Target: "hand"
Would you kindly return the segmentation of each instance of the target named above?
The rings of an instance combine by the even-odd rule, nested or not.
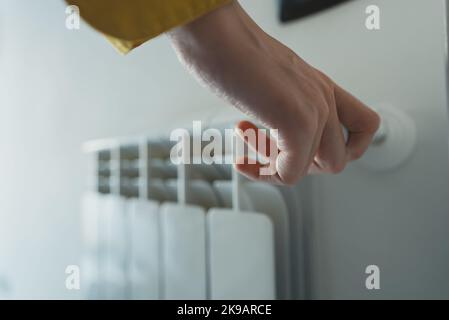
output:
[[[260,174],[261,164],[241,164],[237,166],[241,173],[255,180],[268,181],[274,183],[292,185],[308,173],[339,173],[344,169],[348,162],[360,158],[369,146],[380,122],[377,114],[336,84],[327,76],[304,61],[291,50],[265,33],[256,24],[245,12],[235,0],[230,4],[214,11],[186,25],[171,31],[169,35],[181,61],[206,86],[233,105],[266,127],[278,130],[277,142],[279,154],[276,160],[275,174],[266,176]],[[238,125],[241,130],[254,127],[253,123],[243,122]],[[345,141],[342,125],[348,130],[348,140]]]

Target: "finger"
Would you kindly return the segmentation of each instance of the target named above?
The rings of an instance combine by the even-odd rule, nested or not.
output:
[[[309,167],[312,162],[319,144],[319,139],[316,137],[322,135],[318,132],[322,131],[316,118],[311,118],[306,121],[305,119],[300,123],[295,126],[284,129],[279,131],[278,145],[280,150],[277,163],[277,171],[283,182],[288,185],[292,185],[307,174]]]
[[[300,127],[280,129],[278,133],[278,139],[274,145],[278,146],[278,150],[277,158],[273,159],[271,148],[267,150],[266,155],[269,154],[268,160],[272,165],[275,164],[276,173],[280,182],[275,181],[274,183],[279,183],[291,185],[295,183],[302,177],[307,174],[308,165],[313,157],[311,157],[311,150],[312,138],[309,138],[316,129],[308,123],[306,128],[298,128]],[[236,127],[243,131],[258,128],[249,121],[242,121]],[[259,175],[253,173],[261,168],[255,167],[241,169],[252,173],[253,179],[258,179]],[[266,139],[266,145],[271,146],[272,141],[270,137],[261,134],[259,139]],[[257,144],[249,142],[250,147],[257,150],[258,148]],[[264,178],[261,180],[265,181],[268,179]],[[259,155],[262,152],[258,151]]]
[[[236,129],[237,133],[240,137],[252,150],[256,152],[260,155],[266,158],[269,158],[271,154],[271,146],[277,146],[277,143],[267,135],[259,128],[250,121],[242,121],[237,124]],[[248,139],[252,135],[244,133],[249,131],[255,132],[255,139]],[[262,146],[265,150],[260,150]]]
[[[273,157],[271,151],[271,147],[276,145],[275,141],[274,141],[254,124],[248,121],[240,121],[235,128],[238,135],[248,146],[248,147],[263,157],[268,160],[268,164],[262,165],[258,160],[251,159],[247,156],[240,157],[235,165],[235,167],[240,173],[253,180],[266,182],[276,184],[280,184],[281,182],[279,177],[275,169],[276,167],[276,156],[279,152]],[[260,149],[264,142],[265,145],[263,150]]]
[[[235,168],[242,174],[252,180],[261,182],[265,182],[273,184],[282,184],[282,181],[277,173],[275,173],[268,175],[263,174],[263,168],[268,168],[267,166],[263,165],[258,162],[254,163],[254,161],[250,161],[249,157],[244,157],[239,159],[235,165]]]
[[[324,129],[319,148],[315,160],[316,163],[323,173],[339,173],[346,167],[346,145],[342,127],[335,107],[331,107],[328,121]]]
[[[321,172],[324,170],[320,170],[320,165],[315,161],[321,142],[325,127],[329,117],[329,106],[330,102],[325,100],[325,98],[321,95],[321,101],[317,99],[317,105],[314,106],[316,110],[317,114],[316,118],[308,121],[314,121],[315,125],[313,130],[309,132],[311,143],[311,147],[308,159],[306,165],[307,170],[306,171],[307,175],[311,173],[311,168],[313,168],[313,172],[319,171]]]
[[[291,153],[294,148],[298,149],[298,145],[296,145],[291,141],[292,139],[283,140],[279,139],[274,145],[275,146],[280,142],[284,142],[283,147],[290,151],[282,151],[280,147],[275,154],[274,152],[275,157],[271,152],[271,147],[264,153],[266,154],[269,166],[263,165],[259,162],[254,163],[254,160],[247,157],[240,158],[236,167],[242,174],[253,180],[267,182],[275,184],[294,184],[301,176],[306,175],[302,171],[297,160],[299,158]],[[237,133],[248,145],[253,150],[261,154],[258,144],[259,140],[257,142],[251,141],[240,135],[249,129],[256,130],[257,128],[254,124],[248,121],[243,121],[237,124]],[[273,146],[273,140],[262,133],[258,135],[258,139],[264,139],[267,146]],[[240,162],[245,160],[245,163]],[[308,156],[308,153],[304,155]],[[293,145],[293,147],[288,146]]]
[[[360,158],[368,148],[371,143],[375,133],[378,129],[380,121],[379,117],[376,113],[346,91],[336,85],[334,90],[339,120],[348,130],[348,140],[346,146],[346,154],[347,160],[354,160]]]
[[[327,120],[326,122],[326,117],[322,117],[321,116],[319,125],[317,130],[313,137],[313,142],[308,162],[309,172],[311,167],[314,168],[313,172],[325,172],[321,167],[319,163],[316,160],[317,153],[318,153],[325,127]]]

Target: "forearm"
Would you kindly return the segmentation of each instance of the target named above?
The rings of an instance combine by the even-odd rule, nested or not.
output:
[[[269,81],[270,73],[265,69],[261,68],[261,64],[268,68],[270,67],[265,63],[270,50],[266,49],[268,37],[253,21],[240,6],[238,2],[234,1],[230,4],[212,12],[187,25],[178,28],[170,32],[169,35],[181,61],[205,85],[230,103],[244,112],[254,116],[257,112],[257,118],[263,122],[267,119],[260,119],[260,115],[267,115],[271,108],[263,98],[263,94],[257,86],[256,77]],[[268,109],[261,113],[261,109]],[[235,76],[237,71],[240,76]],[[257,106],[257,110],[253,109]]]

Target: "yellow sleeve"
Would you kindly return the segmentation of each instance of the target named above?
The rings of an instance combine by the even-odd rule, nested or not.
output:
[[[108,39],[120,52],[125,53],[153,38],[175,27],[194,20],[204,14],[232,1],[233,0],[65,0],[68,4],[78,6],[82,18],[94,28],[105,35]]]

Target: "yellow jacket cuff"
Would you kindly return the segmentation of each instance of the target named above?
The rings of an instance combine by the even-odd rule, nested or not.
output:
[[[221,6],[231,2],[233,0],[65,0],[68,4],[78,6],[82,18],[94,28],[105,35],[110,42],[122,53],[126,53],[149,40],[173,28],[189,22]]]

